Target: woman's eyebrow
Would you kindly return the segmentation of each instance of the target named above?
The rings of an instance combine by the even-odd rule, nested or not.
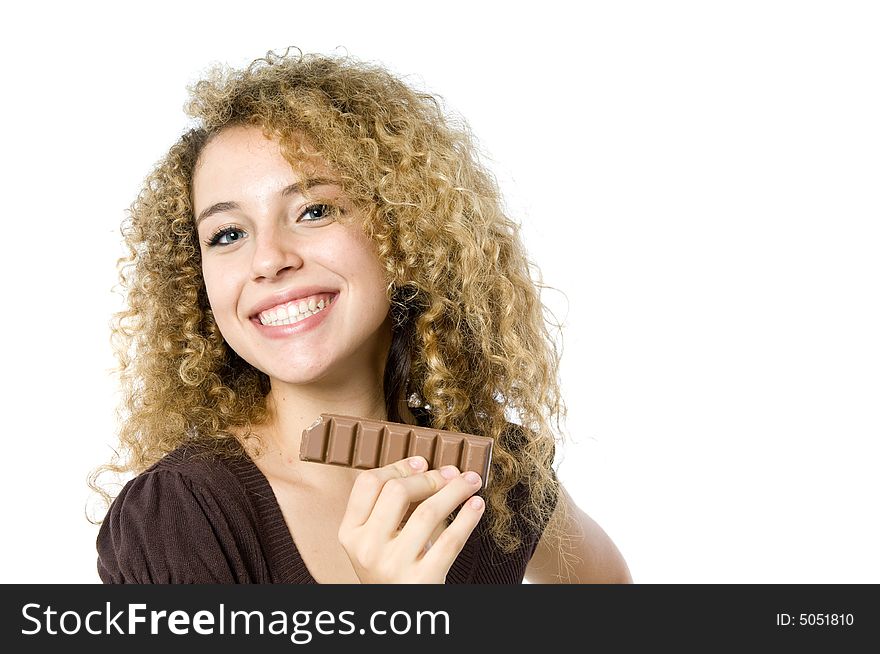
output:
[[[285,198],[292,195],[300,195],[306,190],[315,186],[326,185],[338,185],[338,182],[330,179],[317,177],[318,178],[308,178],[292,184],[281,190],[280,195]],[[224,201],[212,205],[203,210],[196,219],[195,226],[197,228],[201,221],[217,213],[240,209],[240,205],[232,201]]]

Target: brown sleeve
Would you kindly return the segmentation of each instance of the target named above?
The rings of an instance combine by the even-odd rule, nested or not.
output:
[[[160,469],[146,472],[128,482],[113,503],[101,527],[97,542],[99,576],[104,583],[245,583],[253,581],[237,545],[242,537],[232,531],[236,521],[223,513],[224,503],[204,484],[200,484],[177,471]]]

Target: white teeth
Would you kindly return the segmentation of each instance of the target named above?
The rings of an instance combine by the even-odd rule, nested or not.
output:
[[[260,314],[258,318],[262,324],[266,325],[283,324],[291,324],[311,315],[324,308],[331,305],[333,301],[333,297],[323,298],[317,303],[313,296],[307,301],[303,300],[298,302],[282,305]],[[282,322],[286,320],[290,322]]]
[[[286,318],[274,317],[270,316],[270,319],[261,318],[261,324],[269,326],[274,326],[294,324],[303,320],[321,311],[325,307],[316,307],[316,311],[307,311],[293,317],[289,316]],[[329,301],[327,305],[329,307]]]

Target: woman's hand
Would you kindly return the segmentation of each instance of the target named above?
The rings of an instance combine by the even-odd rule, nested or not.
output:
[[[479,489],[482,482],[476,473],[462,474],[452,465],[439,470],[426,471],[427,463],[423,457],[418,456],[362,472],[356,479],[337,535],[362,583],[445,583],[447,573],[482,516],[485,506],[482,498],[474,497],[461,509],[453,522],[440,532],[434,543],[430,542],[432,535],[453,511]],[[411,503],[419,503],[401,530],[400,526]]]

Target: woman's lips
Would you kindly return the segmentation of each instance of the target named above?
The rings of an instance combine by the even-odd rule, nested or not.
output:
[[[323,322],[327,316],[335,307],[338,302],[339,295],[337,294],[332,297],[332,302],[321,310],[306,318],[295,323],[284,325],[263,325],[257,316],[250,319],[264,335],[271,338],[284,338],[305,332],[315,328]]]
[[[268,308],[251,315],[250,318],[259,320],[261,314],[278,314],[279,307],[285,307],[284,311],[285,316],[290,313],[292,307],[296,313],[298,309],[304,305],[308,307],[314,299],[316,303],[323,302],[322,306],[334,300],[338,296],[338,292],[326,291],[313,294],[308,296],[304,296],[296,300],[290,300],[285,302],[281,302],[273,307]]]

